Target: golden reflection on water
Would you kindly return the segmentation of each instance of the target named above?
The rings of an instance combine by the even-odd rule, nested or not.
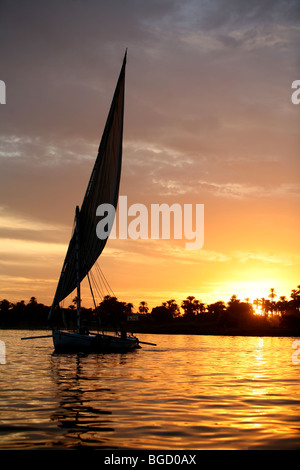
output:
[[[292,365],[291,348],[292,338],[280,338],[197,336],[140,335],[142,340],[158,343],[156,348],[146,346],[142,349],[129,354],[53,355],[51,342],[39,341],[31,345],[18,342],[22,334],[8,331],[6,337],[8,362],[1,371],[0,428],[0,447],[11,448],[29,447],[78,448],[87,447],[125,449],[199,449],[300,448],[300,425],[299,366]]]

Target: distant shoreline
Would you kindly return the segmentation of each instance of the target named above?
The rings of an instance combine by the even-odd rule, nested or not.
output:
[[[128,325],[127,332],[135,334],[144,334],[167,335],[177,335],[210,336],[231,336],[260,337],[300,337],[300,330],[295,330],[288,328],[279,328],[273,327],[260,329],[258,328],[183,328],[174,328],[174,325],[150,327],[146,328]],[[0,331],[17,330],[22,330],[35,331],[39,330],[44,331],[51,331],[51,328],[41,327],[0,327]],[[108,329],[104,331],[111,332],[116,331],[112,328]]]
[[[206,336],[210,335],[215,336],[249,336],[282,337],[300,337],[300,329],[280,328],[273,327],[258,329],[260,328],[231,327],[221,328],[216,327],[212,328],[207,327],[191,328],[176,328],[176,325],[172,325],[168,327],[157,326],[152,328],[128,328],[128,331],[137,334],[139,333],[144,334],[156,334],[179,335],[193,335]]]

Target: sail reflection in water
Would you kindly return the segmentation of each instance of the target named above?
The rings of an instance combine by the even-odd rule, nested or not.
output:
[[[124,354],[53,354],[52,338],[36,340],[33,345],[19,340],[25,332],[1,330],[1,339],[6,343],[7,357],[6,364],[1,366],[0,397],[0,445],[1,449],[46,448],[146,449],[167,450],[210,449],[300,449],[300,399],[299,380],[300,368],[292,363],[292,345],[295,338],[268,338],[174,335],[140,335],[142,340],[159,343],[156,348],[149,346]]]

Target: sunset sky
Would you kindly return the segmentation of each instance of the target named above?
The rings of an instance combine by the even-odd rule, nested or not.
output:
[[[227,302],[233,293],[241,299],[268,297],[270,288],[274,288],[278,296],[287,295],[300,283],[300,106],[292,103],[292,81],[300,79],[300,1],[254,0],[84,0],[0,0],[0,79],[6,83],[6,105],[0,105],[0,299],[28,301],[32,295],[47,305],[51,305],[72,230],[75,206],[81,204],[93,165],[124,54],[128,47],[126,78],[124,142],[120,195],[128,196],[128,204],[141,203],[149,207],[155,203],[204,204],[204,247],[200,250],[185,250],[185,240],[109,240],[100,259],[100,265],[118,299],[133,303],[136,309],[143,299],[152,307],[172,298],[179,303],[190,294],[207,304],[221,299]],[[92,303],[89,297],[83,300],[84,306]]]

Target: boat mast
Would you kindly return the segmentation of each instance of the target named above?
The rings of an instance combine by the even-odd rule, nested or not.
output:
[[[80,326],[81,304],[80,283],[80,253],[79,249],[80,245],[79,234],[79,206],[76,206],[76,213],[75,217],[76,223],[75,227],[76,235],[76,269],[77,291],[77,333],[80,333]]]

